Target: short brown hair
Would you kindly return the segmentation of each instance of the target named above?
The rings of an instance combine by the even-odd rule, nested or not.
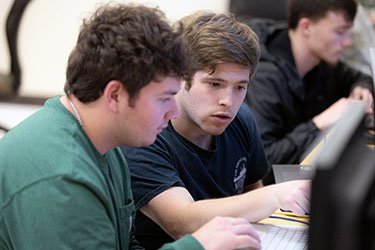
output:
[[[70,55],[66,73],[67,81],[64,89],[66,94],[73,93],[81,102],[89,102],[94,101],[101,96],[104,89],[110,80],[119,80],[123,84],[132,99],[138,95],[139,91],[151,81],[156,81],[162,77],[171,75],[181,77],[188,68],[188,54],[181,38],[181,31],[174,30],[167,21],[163,12],[156,8],[152,8],[140,5],[128,4],[115,4],[111,3],[100,7],[89,20],[85,20],[80,31],[76,46]]]
[[[325,17],[329,11],[336,11],[344,13],[344,14],[348,20],[353,21],[355,17],[357,9],[357,4],[355,0],[288,0],[287,10],[288,18],[288,27],[291,29],[296,29],[300,19],[305,17],[315,21]]]
[[[257,35],[246,25],[235,20],[234,16],[230,14],[217,14],[206,11],[200,11],[185,17],[180,20],[184,28],[183,37],[189,48],[192,62],[190,74],[190,79],[196,71],[203,70],[213,73],[217,65],[224,62],[229,62],[239,64],[249,68],[251,72],[249,78],[251,78],[258,64],[260,53],[260,48]],[[191,82],[187,80],[187,87],[190,88]]]

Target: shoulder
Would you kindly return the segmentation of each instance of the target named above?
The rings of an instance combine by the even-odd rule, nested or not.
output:
[[[8,232],[15,238],[20,237],[18,242],[14,242],[19,246],[23,245],[28,246],[34,245],[47,249],[52,249],[58,246],[64,245],[68,248],[73,245],[83,249],[91,248],[96,244],[103,244],[102,240],[108,240],[108,244],[115,245],[110,240],[114,234],[112,222],[109,219],[108,211],[112,211],[110,197],[99,194],[96,189],[90,189],[89,187],[69,178],[54,177],[48,180],[38,182],[31,185],[16,193],[14,197],[5,206],[0,209],[6,221],[12,225],[12,230]],[[83,241],[71,230],[66,229],[79,227],[84,224],[91,229],[90,233],[84,230],[80,233],[93,236],[93,232],[98,235],[93,237],[93,241],[88,243]],[[24,237],[30,229],[38,231],[43,237]],[[55,237],[57,233],[63,231],[67,232],[68,241],[63,237]],[[16,223],[22,217],[22,224]],[[30,213],[34,216],[25,216]],[[109,207],[103,210],[103,206]],[[70,220],[74,214],[74,220]]]
[[[261,60],[260,59],[258,68],[252,82],[261,80],[263,84],[275,82],[276,83],[280,81],[281,80],[286,79],[284,80],[294,77],[292,76],[297,77],[297,70],[295,66],[290,62],[282,58],[279,57],[275,60]]]
[[[261,61],[257,70],[247,89],[246,103],[250,105],[251,108],[254,105],[261,106],[264,99],[270,100],[272,104],[274,98],[278,99],[280,95],[281,96],[290,93],[290,89],[293,89],[302,84],[302,81],[298,75],[296,68],[288,61],[282,59],[281,58],[279,62]]]
[[[269,37],[273,35],[274,33],[280,31],[278,30],[283,30],[287,28],[287,23],[283,21],[276,21],[271,19],[263,18],[251,18],[249,19],[244,21],[244,23],[248,25],[257,34],[259,38],[259,42],[262,44],[266,43]]]
[[[236,117],[241,122],[248,122],[253,123],[255,118],[250,108],[244,103],[241,105]]]
[[[247,104],[243,103],[240,108],[238,112],[236,117],[232,123],[232,125],[234,128],[238,128],[244,131],[246,131],[246,133],[252,134],[257,128],[256,121],[252,111],[250,109]]]
[[[271,61],[260,61],[256,72],[252,79],[248,87],[247,94],[253,96],[258,97],[266,95],[274,92],[285,91],[291,81],[300,81],[298,76],[296,72],[296,68],[289,62],[280,58],[279,62]]]
[[[149,163],[157,161],[166,160],[171,161],[172,157],[176,155],[174,151],[178,150],[179,146],[178,145],[178,140],[169,127],[160,132],[157,136],[155,141],[152,145],[143,147],[133,147],[121,146],[120,148],[127,162],[129,162],[129,169],[135,168],[135,165],[146,162],[150,162]]]

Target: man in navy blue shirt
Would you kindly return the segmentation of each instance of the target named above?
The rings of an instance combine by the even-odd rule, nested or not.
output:
[[[289,209],[301,216],[309,209],[309,181],[290,182],[261,188],[261,179],[268,170],[268,164],[255,120],[249,108],[243,103],[248,85],[257,65],[260,52],[257,36],[248,26],[238,22],[230,15],[199,12],[181,19],[184,30],[183,37],[191,50],[193,71],[185,76],[181,84],[181,89],[176,96],[177,105],[181,115],[171,121],[152,146],[135,149],[125,147],[121,148],[127,157],[132,177],[132,185],[137,212],[136,225],[136,237],[146,249],[155,249],[164,243],[180,237],[186,233],[191,232],[215,216],[229,216],[245,218],[252,223],[267,217],[279,208]],[[160,101],[166,105],[174,100],[169,98]]]

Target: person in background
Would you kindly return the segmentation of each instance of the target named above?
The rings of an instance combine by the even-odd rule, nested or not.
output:
[[[375,30],[374,23],[370,15],[375,11],[370,9],[366,9],[362,4],[358,3],[357,13],[354,21],[352,29],[350,31],[350,36],[352,41],[352,45],[344,50],[344,51],[340,58],[345,64],[366,74],[371,76],[370,57],[369,48],[375,48]]]
[[[349,32],[353,24],[357,6],[355,0],[289,0],[288,5],[288,28],[282,23],[269,20],[252,19],[246,22],[258,34],[262,46],[259,67],[251,84],[248,89],[245,101],[252,110],[260,128],[266,154],[271,164],[298,164],[303,154],[320,132],[325,130],[333,124],[343,113],[350,102],[355,101],[362,101],[366,103],[368,113],[373,113],[373,97],[371,93],[371,78],[343,64],[339,59],[345,48],[349,47],[351,43]],[[273,174],[271,170],[264,179],[264,184],[274,184]]]
[[[65,95],[49,99],[42,108],[10,131],[0,141],[0,249],[143,249],[134,237],[134,221],[135,209],[131,191],[128,167],[123,155],[117,145],[127,145],[133,147],[150,145],[167,124],[169,119],[177,117],[178,112],[174,96],[180,89],[180,77],[186,73],[188,56],[179,31],[174,31],[160,10],[139,5],[109,4],[98,9],[90,19],[84,22],[75,47],[70,55],[66,73]],[[195,231],[166,246],[161,249],[234,249],[240,247],[259,248],[259,237],[251,225],[244,219],[217,217]]]
[[[155,249],[164,244],[196,230],[205,223],[216,216],[227,216],[243,218],[251,222],[256,222],[267,217],[280,208],[290,210],[299,215],[305,214],[309,208],[309,181],[288,182],[263,188],[260,180],[268,170],[268,164],[255,120],[249,108],[243,103],[250,80],[258,64],[260,49],[257,36],[249,27],[235,20],[231,15],[201,11],[182,18],[183,30],[183,38],[189,47],[192,58],[192,71],[182,79],[180,92],[175,96],[181,116],[173,118],[151,146],[139,148],[121,147],[128,160],[132,181],[136,210],[136,237],[146,249]]]

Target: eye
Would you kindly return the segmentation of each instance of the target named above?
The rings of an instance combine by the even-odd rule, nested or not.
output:
[[[235,87],[236,89],[242,91],[242,90],[246,90],[247,88],[247,86],[239,85]]]
[[[170,100],[169,96],[168,98],[163,98],[159,99],[161,103],[166,103],[170,101]]]
[[[339,29],[341,30],[336,30],[336,34],[340,36],[344,36],[346,34],[347,30]]]
[[[216,82],[209,82],[209,84],[208,82],[209,86],[214,87],[219,87],[220,85],[220,83]]]

